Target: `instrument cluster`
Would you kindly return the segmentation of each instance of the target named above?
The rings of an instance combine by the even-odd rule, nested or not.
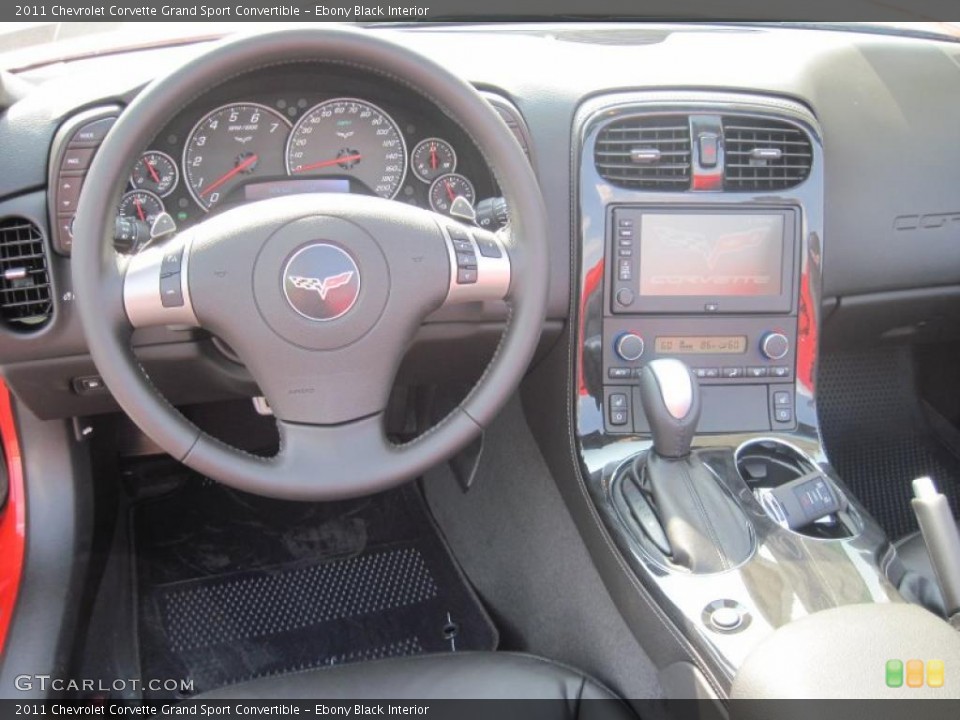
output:
[[[458,197],[472,205],[480,199],[499,195],[489,169],[462,130],[423,98],[362,74],[299,71],[295,73],[262,73],[234,80],[182,111],[139,157],[131,161],[130,184],[117,209],[121,217],[151,225],[165,212],[181,228],[202,220],[207,214],[238,204],[284,195],[311,192],[360,193],[406,202],[447,214]]]

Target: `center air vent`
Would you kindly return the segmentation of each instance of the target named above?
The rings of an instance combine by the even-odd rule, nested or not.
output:
[[[725,151],[724,174],[724,188],[732,191],[775,190],[790,188],[803,182],[809,175],[812,159],[812,147],[806,133],[792,124],[777,120],[732,116],[723,118],[723,128]]]
[[[686,115],[631,117],[606,126],[600,133],[596,142],[595,161],[597,170],[602,177],[612,184],[628,188],[659,189],[670,191],[681,191],[689,189],[691,173],[691,146],[689,120]]]
[[[0,316],[9,328],[25,331],[38,328],[48,320],[52,313],[51,290],[42,234],[35,224],[23,218],[9,217],[0,221]]]

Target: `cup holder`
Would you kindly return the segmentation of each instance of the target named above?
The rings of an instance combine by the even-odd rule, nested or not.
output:
[[[735,457],[737,470],[769,517],[786,530],[812,538],[831,540],[855,537],[862,529],[862,523],[842,492],[827,474],[823,472],[815,462],[795,447],[777,439],[761,439],[747,442],[736,450]]]

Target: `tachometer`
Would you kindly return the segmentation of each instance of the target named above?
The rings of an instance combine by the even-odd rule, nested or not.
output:
[[[188,137],[183,154],[183,171],[191,196],[207,212],[240,184],[254,175],[261,177],[285,175],[283,152],[290,124],[284,116],[269,107],[253,103],[244,103],[220,107],[209,113],[196,124]]]
[[[288,172],[294,176],[338,176],[357,180],[378,196],[391,199],[399,192],[406,174],[407,156],[405,141],[397,124],[385,111],[365,101],[351,98],[338,98],[318,104],[305,113],[291,131],[287,145],[286,162]]]

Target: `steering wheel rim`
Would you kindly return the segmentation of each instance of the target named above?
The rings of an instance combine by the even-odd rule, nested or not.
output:
[[[474,440],[516,390],[535,352],[545,314],[548,284],[546,212],[533,171],[506,125],[473,87],[433,61],[373,33],[343,28],[304,28],[238,38],[221,43],[145,88],[121,115],[99,149],[88,174],[77,212],[72,270],[77,306],[94,362],[115,399],[136,424],[166,452],[193,469],[236,489],[279,498],[316,501],[368,495],[406,482],[448,458]],[[152,384],[133,353],[131,342],[134,324],[130,314],[125,261],[112,247],[113,217],[126,180],[124,173],[129,159],[144,149],[172,116],[213,86],[265,67],[302,62],[334,63],[369,71],[406,86],[427,99],[461,126],[483,155],[510,207],[510,237],[499,239],[512,267],[507,298],[511,312],[497,352],[469,395],[446,418],[418,438],[402,446],[392,445],[383,433],[382,411],[347,423],[316,424],[278,420],[282,449],[273,459],[254,456],[205,434],[176,410]],[[384,210],[384,201],[357,205],[356,217],[369,218]],[[345,217],[330,209],[332,201],[317,199],[316,216]],[[425,218],[411,218],[412,225]]]

